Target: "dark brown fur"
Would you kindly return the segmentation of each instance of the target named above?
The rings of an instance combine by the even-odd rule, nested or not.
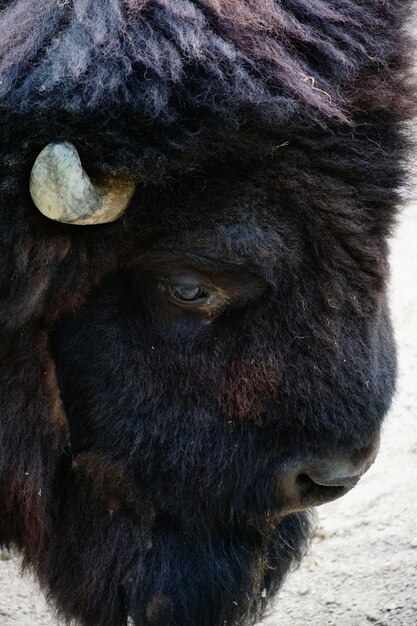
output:
[[[121,626],[130,616],[137,626],[234,626],[255,623],[303,552],[310,533],[307,513],[285,514],[285,502],[276,485],[287,468],[307,458],[333,459],[364,448],[379,430],[391,400],[396,372],[395,353],[386,299],[387,247],[405,181],[409,143],[405,122],[414,114],[415,89],[410,78],[410,39],[403,28],[413,3],[405,0],[250,0],[119,0],[56,2],[45,0],[0,1],[0,531],[2,545],[19,547],[63,618],[88,626]],[[40,150],[51,141],[72,141],[90,175],[119,174],[136,178],[138,188],[123,218],[105,226],[75,227],[48,221],[34,207],[28,191],[29,173]],[[149,274],[190,259],[248,276],[246,285],[263,284],[258,293],[214,319],[168,313],[148,297]]]

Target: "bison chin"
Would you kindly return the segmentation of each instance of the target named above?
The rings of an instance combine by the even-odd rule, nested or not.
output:
[[[70,616],[89,626],[120,626],[127,623],[129,616],[136,626],[209,626],[254,624],[263,614],[269,599],[276,593],[288,571],[298,563],[308,542],[310,523],[307,513],[294,514],[281,519],[268,518],[262,528],[236,522],[223,529],[203,522],[198,528],[183,527],[172,517],[155,511],[152,505],[136,490],[117,465],[92,454],[80,455],[70,471],[66,489],[58,495],[60,505],[55,514],[50,538],[37,563],[38,576],[63,617]]]

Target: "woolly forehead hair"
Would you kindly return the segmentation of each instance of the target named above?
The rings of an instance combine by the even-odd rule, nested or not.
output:
[[[323,0],[99,0],[15,0],[0,2],[0,103],[7,109],[21,112],[66,110],[73,113],[126,107],[142,118],[173,122],[187,111],[219,115],[236,127],[242,119],[257,117],[259,124],[287,124],[298,117],[326,125],[330,120],[349,123],[352,110],[351,94],[358,90],[357,79],[395,65],[398,73],[406,44],[398,29],[411,2],[387,2],[383,0],[334,0],[330,3]]]

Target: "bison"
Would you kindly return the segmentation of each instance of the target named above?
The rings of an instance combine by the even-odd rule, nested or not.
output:
[[[310,507],[339,498],[354,486],[376,457],[382,420],[390,405],[396,374],[395,351],[386,296],[388,272],[387,245],[405,184],[409,143],[406,126],[416,107],[411,75],[410,40],[405,29],[412,2],[403,0],[4,0],[0,2],[0,321],[0,543],[19,549],[61,617],[86,626],[120,626],[130,621],[137,626],[249,626],[261,618],[288,571],[298,563],[311,534]]]

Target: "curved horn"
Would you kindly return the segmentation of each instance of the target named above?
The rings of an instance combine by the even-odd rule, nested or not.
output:
[[[94,184],[83,169],[77,150],[71,143],[67,142],[48,144],[41,152],[37,158],[32,169],[30,179],[30,193],[35,204],[42,214],[48,218],[57,221],[71,224],[84,225],[108,223],[117,220],[126,210],[135,189],[134,181],[117,177],[109,177],[101,184]]]

